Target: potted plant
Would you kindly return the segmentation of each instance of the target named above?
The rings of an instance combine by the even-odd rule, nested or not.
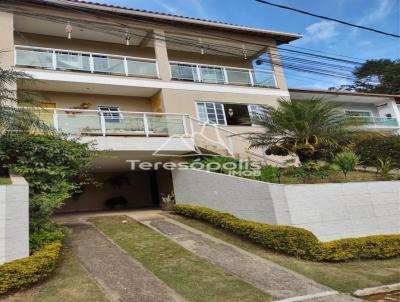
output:
[[[161,201],[161,209],[164,211],[172,211],[173,206],[176,204],[175,199],[175,195],[173,191],[172,192],[166,195],[163,195]]]

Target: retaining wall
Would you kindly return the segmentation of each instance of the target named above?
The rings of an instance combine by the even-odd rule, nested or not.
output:
[[[343,238],[383,234],[391,234],[400,233],[400,181],[386,181],[333,184],[316,184],[282,185],[250,180],[238,177],[198,170],[188,170],[176,170],[172,172],[175,193],[177,204],[189,204],[203,206],[230,213],[240,218],[273,224],[297,226],[310,230],[322,241],[326,241]]]

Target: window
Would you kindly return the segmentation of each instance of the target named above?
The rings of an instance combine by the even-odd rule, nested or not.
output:
[[[226,123],[223,104],[219,103],[207,102],[197,102],[196,105],[197,107],[198,117],[200,120],[211,124],[226,125]]]
[[[359,110],[361,111],[355,110],[347,110],[345,111],[346,115],[347,115],[351,117],[371,117],[372,115],[370,111],[365,111]]]
[[[266,115],[263,107],[259,105],[251,105],[228,103],[201,102],[197,102],[196,104],[198,116],[199,120],[212,124],[222,125],[243,126],[247,126],[256,125],[257,121],[265,119]]]
[[[123,117],[118,106],[99,105],[98,108],[103,114],[104,118],[106,122],[119,122],[121,121]]]
[[[253,125],[261,124],[259,122],[265,120],[267,116],[266,113],[265,108],[259,105],[248,105],[248,109],[251,121]]]

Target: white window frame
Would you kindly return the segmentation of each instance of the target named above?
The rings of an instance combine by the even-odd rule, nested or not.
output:
[[[256,104],[249,104],[247,105],[250,118],[251,121],[259,119],[261,120],[263,118],[267,118],[267,116],[263,110],[262,107],[262,105]],[[250,108],[253,106],[259,107],[258,108],[254,110]],[[257,124],[252,123],[252,126],[259,126],[261,125]]]
[[[116,105],[97,105],[98,110],[103,114],[105,120],[107,121],[113,120],[114,122],[118,121],[119,122],[124,118],[122,113],[120,109],[120,106]],[[118,109],[114,111],[108,109],[112,108],[116,109]],[[112,114],[107,116],[107,113]],[[118,114],[118,116],[115,115]]]
[[[196,112],[197,118],[203,122],[209,124],[221,126],[227,126],[227,122],[226,120],[224,104],[219,102],[201,101],[197,101],[195,102]],[[210,121],[207,111],[206,103],[207,104],[212,104],[214,109],[214,113],[216,118],[216,123]],[[219,122],[216,106],[216,104],[220,104],[222,108],[223,112],[224,123],[223,124]],[[204,104],[205,106],[206,112],[206,116],[207,120],[205,121],[200,117],[199,106],[199,104]]]
[[[372,111],[370,110],[362,110],[350,109],[346,109],[344,110],[345,114],[353,112],[356,112],[369,113],[369,117],[373,117],[374,116]]]

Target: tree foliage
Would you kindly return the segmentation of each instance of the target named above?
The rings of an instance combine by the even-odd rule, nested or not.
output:
[[[400,135],[381,135],[377,136],[366,137],[362,139],[356,141],[353,148],[355,153],[360,156],[361,164],[365,166],[371,166],[379,168],[381,167],[380,159],[385,159],[390,158],[391,167],[396,168],[400,168]]]
[[[354,171],[357,166],[359,163],[359,156],[357,156],[354,152],[350,151],[343,151],[345,152],[338,153],[335,157],[333,162],[337,165],[344,175],[345,178],[347,178],[347,174],[352,171]]]
[[[95,153],[89,149],[89,145],[60,136],[48,134],[36,135],[27,135],[9,134],[0,137],[0,164],[5,167],[12,173],[18,174],[24,176],[28,182],[30,187],[30,203],[31,231],[34,232],[39,230],[48,224],[50,216],[54,213],[54,211],[62,206],[64,201],[74,193],[79,191],[82,185],[86,183],[90,180],[89,170],[91,166],[91,160]]]
[[[250,143],[252,148],[265,148],[267,155],[279,155],[284,156],[295,153],[299,158],[301,162],[320,159],[330,158],[336,153],[341,151],[343,147],[350,143],[355,136],[359,135],[364,132],[356,127],[362,121],[351,119],[345,114],[340,105],[335,103],[325,102],[321,99],[313,99],[302,101],[292,101],[280,100],[277,108],[268,106],[265,109],[267,118],[261,122],[265,130],[261,133],[250,133],[249,136]]]
[[[43,100],[44,97],[37,93],[31,90],[18,90],[18,94],[16,91],[16,86],[17,82],[23,84],[27,87],[34,82],[30,76],[23,72],[19,72],[12,70],[0,69],[0,132],[3,133],[6,131],[37,132],[49,131],[51,129],[37,117],[33,111],[26,108],[17,107],[16,105],[22,103],[26,107],[39,107],[39,100]]]
[[[364,92],[382,93],[391,94],[400,94],[400,60],[380,59],[378,60],[369,60],[359,67],[354,70],[354,75],[356,79],[354,86],[356,90]]]

